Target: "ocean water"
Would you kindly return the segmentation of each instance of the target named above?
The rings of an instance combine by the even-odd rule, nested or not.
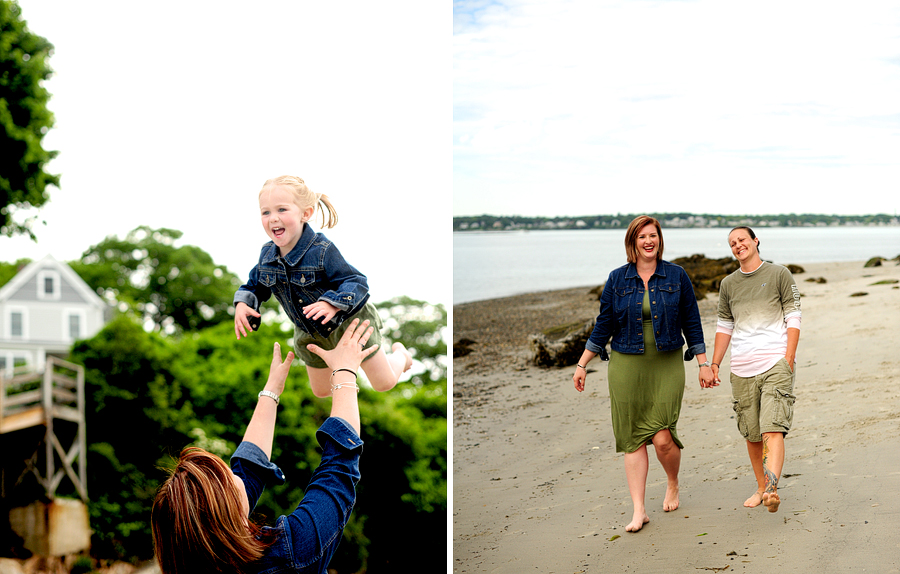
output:
[[[453,234],[453,304],[489,299],[526,293],[585,286],[594,286],[605,282],[610,271],[625,262],[624,230],[557,230],[494,232],[458,232]],[[875,256],[890,258],[900,255],[900,227],[841,227],[753,228],[760,240],[760,253],[763,258],[780,264],[798,264],[822,262],[863,261]],[[663,229],[665,245],[664,258],[668,261],[678,257],[699,254],[712,258],[731,257],[727,242],[728,228],[680,229]]]

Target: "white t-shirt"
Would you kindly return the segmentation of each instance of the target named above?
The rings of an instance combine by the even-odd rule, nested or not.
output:
[[[745,273],[739,269],[725,278],[721,284],[719,294],[717,331],[731,335],[731,371],[738,376],[751,377],[767,371],[786,355],[787,347],[787,331],[788,327],[799,329],[801,316],[799,291],[789,270],[783,266],[764,261],[755,271]]]

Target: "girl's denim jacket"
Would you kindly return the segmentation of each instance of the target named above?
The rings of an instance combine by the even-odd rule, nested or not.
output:
[[[696,355],[706,352],[699,311],[694,290],[689,277],[682,267],[659,259],[655,272],[648,282],[653,327],[657,349],[661,351],[670,351],[682,348],[687,338],[688,347],[684,356],[684,361],[689,361]],[[599,313],[592,333],[586,344],[586,349],[598,354],[602,360],[610,360],[605,347],[611,336],[611,347],[614,351],[627,354],[643,354],[644,348],[642,307],[644,294],[644,283],[638,274],[635,264],[629,263],[612,271],[603,289]]]
[[[240,287],[234,297],[234,306],[241,301],[259,312],[259,305],[274,295],[292,322],[306,333],[317,334],[326,337],[345,319],[362,309],[369,297],[366,277],[346,261],[332,242],[306,224],[296,245],[285,257],[281,257],[277,246],[271,240],[262,247],[258,264],[251,270],[248,282]],[[339,310],[334,320],[324,325],[319,321],[311,321],[303,315],[302,308],[320,300],[328,302]]]
[[[274,541],[260,560],[247,568],[245,572],[261,574],[290,573],[324,573],[339,543],[354,506],[356,497],[356,485],[360,479],[359,460],[363,447],[363,442],[349,424],[341,418],[331,417],[324,422],[315,435],[322,449],[322,458],[311,479],[297,508],[288,516],[280,516],[272,527],[264,527],[265,535],[274,537]],[[229,461],[233,472],[243,480],[251,511],[256,505],[265,487],[285,483],[285,476],[279,467],[273,463],[257,445],[249,442],[241,442]]]

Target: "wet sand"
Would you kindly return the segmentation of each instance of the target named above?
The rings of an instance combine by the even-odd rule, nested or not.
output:
[[[786,438],[786,458],[779,489],[782,502],[778,513],[743,507],[743,501],[757,489],[743,439],[737,432],[731,407],[728,356],[722,366],[723,384],[716,389],[699,389],[696,361],[686,364],[686,388],[678,430],[684,444],[680,476],[680,508],[669,513],[661,510],[667,481],[651,447],[646,499],[650,521],[639,533],[624,532],[632,513],[621,454],[616,454],[611,427],[605,362],[591,361],[585,393],[576,393],[571,380],[574,368],[548,369],[529,365],[528,336],[551,326],[595,317],[599,304],[586,287],[458,305],[453,308],[454,341],[470,338],[472,352],[453,361],[453,571],[457,573],[742,572],[900,572],[900,350],[900,284],[873,285],[881,280],[900,280],[900,268],[893,262],[873,269],[856,262],[804,265],[805,273],[794,275],[802,294],[803,319],[798,357],[794,427]],[[710,358],[713,344],[716,294],[699,303]],[[822,276],[827,283],[806,282]]]

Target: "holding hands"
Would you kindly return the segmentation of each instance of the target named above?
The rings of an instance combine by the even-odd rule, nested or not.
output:
[[[717,371],[717,365],[711,366],[701,366],[699,372],[699,380],[701,388],[711,388],[719,386],[719,380],[717,374],[714,369]]]

